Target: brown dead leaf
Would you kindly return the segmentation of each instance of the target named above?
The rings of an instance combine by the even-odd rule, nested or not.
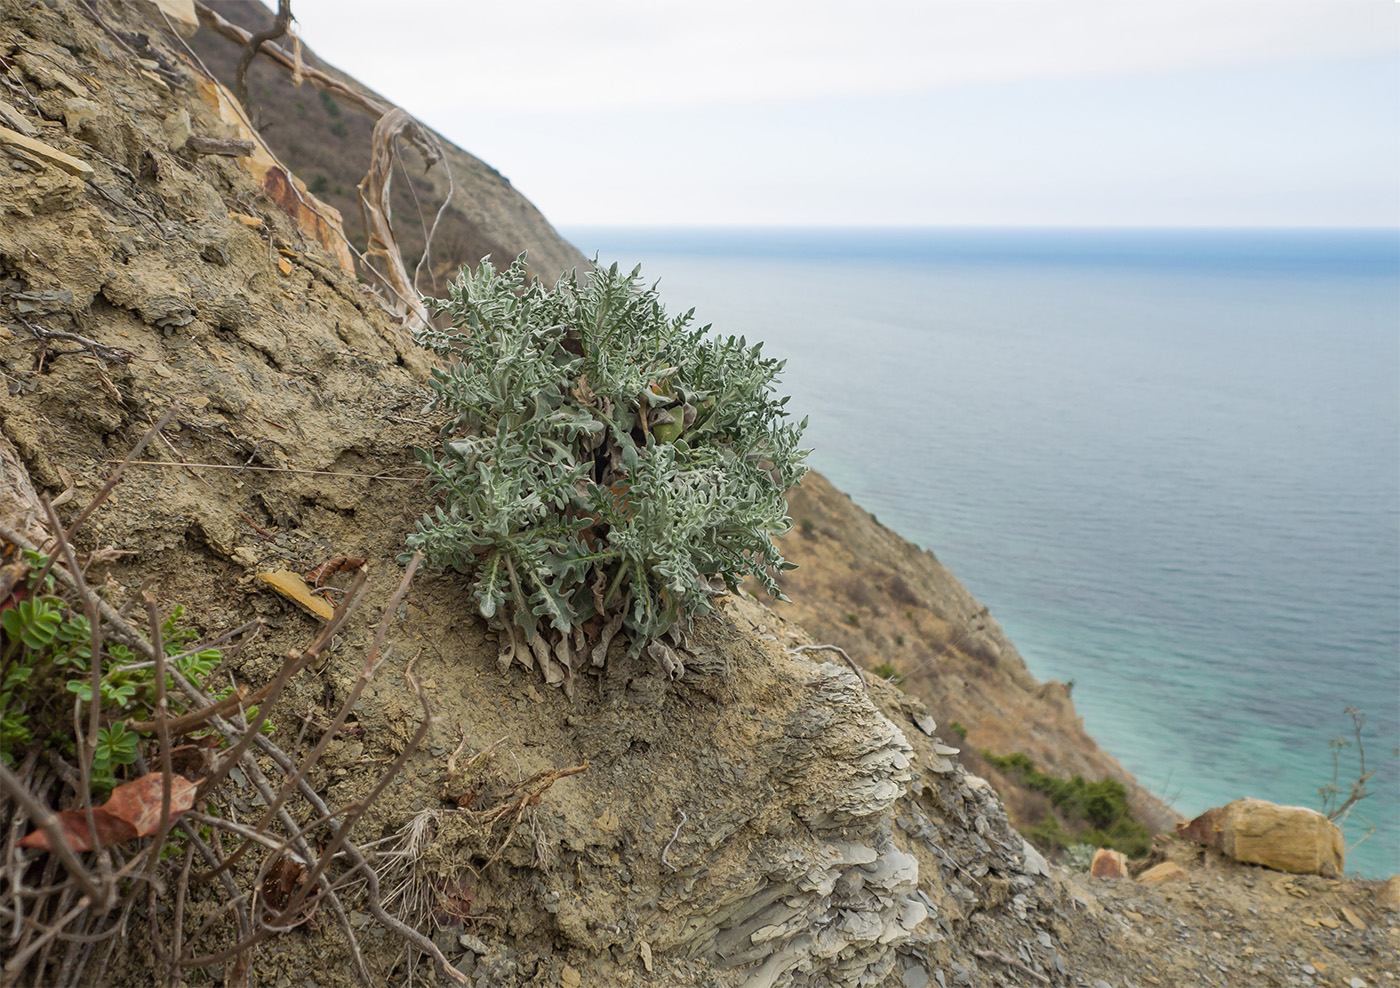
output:
[[[262,889],[264,899],[274,911],[281,912],[286,906],[292,894],[305,875],[306,868],[283,857],[279,859],[264,878]]]
[[[154,834],[159,829],[163,798],[163,777],[161,772],[152,772],[134,781],[115,787],[107,803],[92,810],[96,834],[88,828],[85,811],[81,810],[67,810],[56,814],[64,840],[73,851],[80,852]],[[175,775],[171,780],[171,820],[192,807],[197,784]],[[48,835],[42,830],[36,830],[20,840],[20,846],[44,850],[52,850]]]
[[[474,918],[472,910],[476,897],[469,874],[463,874],[452,880],[448,880],[443,887],[435,889],[437,893],[438,905],[436,918],[440,925],[463,922]]]
[[[29,572],[28,564],[23,561],[19,561],[0,567],[0,611],[10,607],[22,600],[29,594],[24,582]]]

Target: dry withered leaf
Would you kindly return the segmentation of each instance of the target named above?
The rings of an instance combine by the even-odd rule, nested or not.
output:
[[[320,587],[329,576],[337,572],[354,571],[365,565],[367,561],[363,558],[344,556],[338,556],[304,573],[302,577],[313,587]]]
[[[440,925],[462,923],[475,918],[472,911],[476,896],[471,886],[470,876],[462,875],[453,880],[447,880],[442,888],[437,888],[437,908],[435,918]]]
[[[159,772],[153,772],[133,781],[116,787],[107,802],[93,811],[96,834],[89,830],[84,810],[67,810],[56,814],[64,840],[73,851],[80,852],[154,834],[159,829],[163,797],[163,775]],[[193,805],[197,784],[175,775],[171,780],[171,820],[175,819]],[[19,841],[20,846],[44,850],[52,850],[48,835],[42,830],[36,830]]]
[[[305,875],[306,868],[282,856],[268,872],[264,879],[262,889],[264,899],[273,910],[279,912],[285,908],[292,894]]]
[[[29,572],[28,564],[22,560],[0,567],[0,610],[14,605],[28,596],[28,591],[23,582]]]

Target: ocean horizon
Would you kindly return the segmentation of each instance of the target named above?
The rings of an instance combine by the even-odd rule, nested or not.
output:
[[[1074,682],[1074,700],[1090,734],[1140,780],[1187,816],[1244,795],[1321,809],[1318,788],[1332,780],[1331,738],[1353,739],[1347,706],[1364,710],[1366,764],[1374,793],[1345,820],[1349,871],[1376,878],[1400,872],[1400,231],[1385,229],[695,229],[564,227],[560,231],[587,255],[641,269],[673,314],[695,307],[697,322],[765,344],[765,353],[788,360],[781,387],[795,416],[808,415],[812,465],[905,538],[934,552],[998,618],[1037,678]],[[1358,771],[1355,746],[1342,749],[1338,782],[1344,789]]]

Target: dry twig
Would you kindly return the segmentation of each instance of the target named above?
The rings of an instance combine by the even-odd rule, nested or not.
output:
[[[247,110],[248,104],[246,77],[249,67],[264,43],[280,38],[286,34],[291,20],[290,0],[279,0],[278,9],[273,25],[266,30],[254,34],[249,37],[238,61],[235,74],[235,91],[238,101]]]
[[[988,950],[975,949],[971,952],[980,959],[995,961],[1010,967],[1034,978],[1041,983],[1050,984],[1050,979],[1016,959],[1002,953]]]

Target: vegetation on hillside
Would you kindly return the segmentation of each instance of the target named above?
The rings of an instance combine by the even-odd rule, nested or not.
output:
[[[713,594],[751,575],[771,594],[780,595],[774,574],[788,567],[771,538],[789,528],[783,493],[806,473],[800,439],[805,423],[791,423],[773,387],[784,362],[761,356],[761,345],[691,327],[691,313],[669,319],[653,290],[642,288],[639,269],[622,275],[615,264],[581,282],[572,274],[550,290],[530,278],[522,258],[500,273],[488,262],[462,274],[435,309],[450,316],[451,328],[422,330],[417,339],[444,360],[433,374],[433,407],[451,413],[440,453],[418,452],[443,503],[422,520],[408,542],[432,566],[470,574],[476,609],[501,627],[505,658],[538,659],[550,681],[565,684],[587,647],[593,664],[602,666],[611,638],[625,629],[635,655],[645,646],[673,676],[675,657],[657,639],[689,616],[708,612]]]
[[[1079,843],[1118,850],[1131,857],[1143,857],[1151,849],[1151,835],[1148,829],[1134,819],[1127,802],[1127,790],[1120,782],[1107,778],[1091,783],[1078,774],[1065,780],[1042,772],[1030,758],[1021,752],[999,756],[984,750],[980,755],[999,772],[1013,782],[1046,796],[1050,805],[1037,819],[1018,821],[1026,836],[1045,851],[1060,851]]]

